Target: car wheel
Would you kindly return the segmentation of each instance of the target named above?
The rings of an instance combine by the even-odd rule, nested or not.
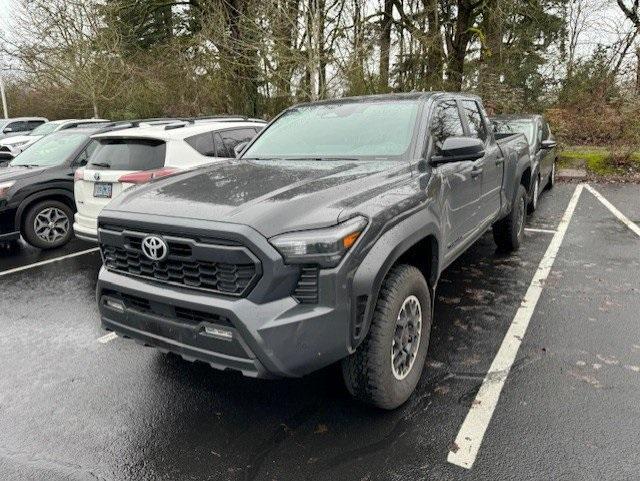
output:
[[[520,185],[513,205],[510,214],[493,225],[493,234],[494,240],[500,250],[511,252],[519,248],[523,238],[526,218],[526,191],[524,186]]]
[[[404,403],[413,392],[421,376],[425,362],[429,342],[431,326],[431,297],[425,278],[417,268],[409,265],[394,266],[385,279],[380,291],[368,335],[356,351],[342,362],[342,372],[348,390],[356,398],[383,409],[393,409]]]
[[[32,245],[41,249],[49,249],[58,247],[67,243],[73,235],[72,226],[73,212],[70,207],[61,202],[52,200],[46,200],[37,204],[30,208],[25,217],[23,225],[23,237]]]
[[[539,176],[536,176],[532,187],[531,198],[528,204],[527,209],[528,214],[534,213],[537,208],[539,195],[540,185],[540,181]]]

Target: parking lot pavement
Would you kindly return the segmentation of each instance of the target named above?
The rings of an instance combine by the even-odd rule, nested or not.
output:
[[[428,365],[413,398],[395,412],[382,412],[353,402],[345,392],[334,366],[299,380],[257,381],[190,363],[119,338],[103,341],[93,291],[100,261],[98,253],[90,253],[1,277],[0,332],[0,479],[79,479],[380,480],[633,479],[640,473],[640,405],[640,327],[637,314],[640,310],[640,238],[619,220],[588,191],[583,190],[474,463],[468,470],[446,461],[455,440],[573,194],[576,185],[558,184],[553,191],[544,194],[520,252],[507,256],[497,253],[488,233],[444,273],[439,288]],[[640,186],[593,186],[632,221],[640,219]],[[30,249],[12,259],[0,258],[0,271],[34,262]],[[88,248],[76,245],[58,256]]]

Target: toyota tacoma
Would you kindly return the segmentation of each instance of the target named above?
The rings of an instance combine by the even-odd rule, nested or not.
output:
[[[444,93],[413,93],[334,100],[298,105],[284,111],[241,151],[239,157],[191,170],[130,189],[105,206],[97,221],[103,261],[96,290],[103,327],[144,344],[222,369],[236,370],[253,377],[298,377],[339,361],[347,388],[357,399],[391,410],[407,400],[421,376],[427,354],[437,282],[443,270],[491,227],[499,249],[516,250],[522,242],[526,209],[525,172],[530,166],[526,140],[520,133],[497,142],[479,98],[471,95]]]

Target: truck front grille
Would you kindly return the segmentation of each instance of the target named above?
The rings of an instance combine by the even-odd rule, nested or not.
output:
[[[103,226],[100,230],[101,248],[105,267],[112,271],[165,283],[236,297],[246,296],[261,276],[261,265],[257,258],[247,249],[240,245],[227,245],[213,244],[196,239],[161,235],[168,247],[168,254],[164,260],[158,261],[148,258],[141,249],[141,242],[148,234],[139,232],[107,230]]]
[[[103,246],[104,263],[106,267],[113,270],[170,283],[181,284],[187,287],[197,288],[234,296],[241,296],[251,283],[256,274],[256,267],[252,264],[241,265],[209,262],[193,260],[182,260],[169,258],[164,261],[153,261],[145,257],[142,253],[113,246]]]

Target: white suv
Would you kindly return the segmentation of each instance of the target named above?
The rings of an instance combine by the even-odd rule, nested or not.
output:
[[[186,169],[225,158],[235,157],[234,146],[250,140],[267,124],[259,119],[229,118],[212,118],[178,122],[166,125],[143,126],[95,135],[88,161],[85,167],[76,171],[74,188],[77,211],[74,224],[75,235],[81,239],[95,242],[97,238],[97,218],[103,207],[127,188],[161,177],[173,174]]]
[[[61,130],[74,128],[99,123],[107,123],[110,121],[103,119],[63,119],[44,123],[29,132],[26,132],[20,135],[16,135],[0,140],[0,160],[11,160],[42,137],[51,133]]]

